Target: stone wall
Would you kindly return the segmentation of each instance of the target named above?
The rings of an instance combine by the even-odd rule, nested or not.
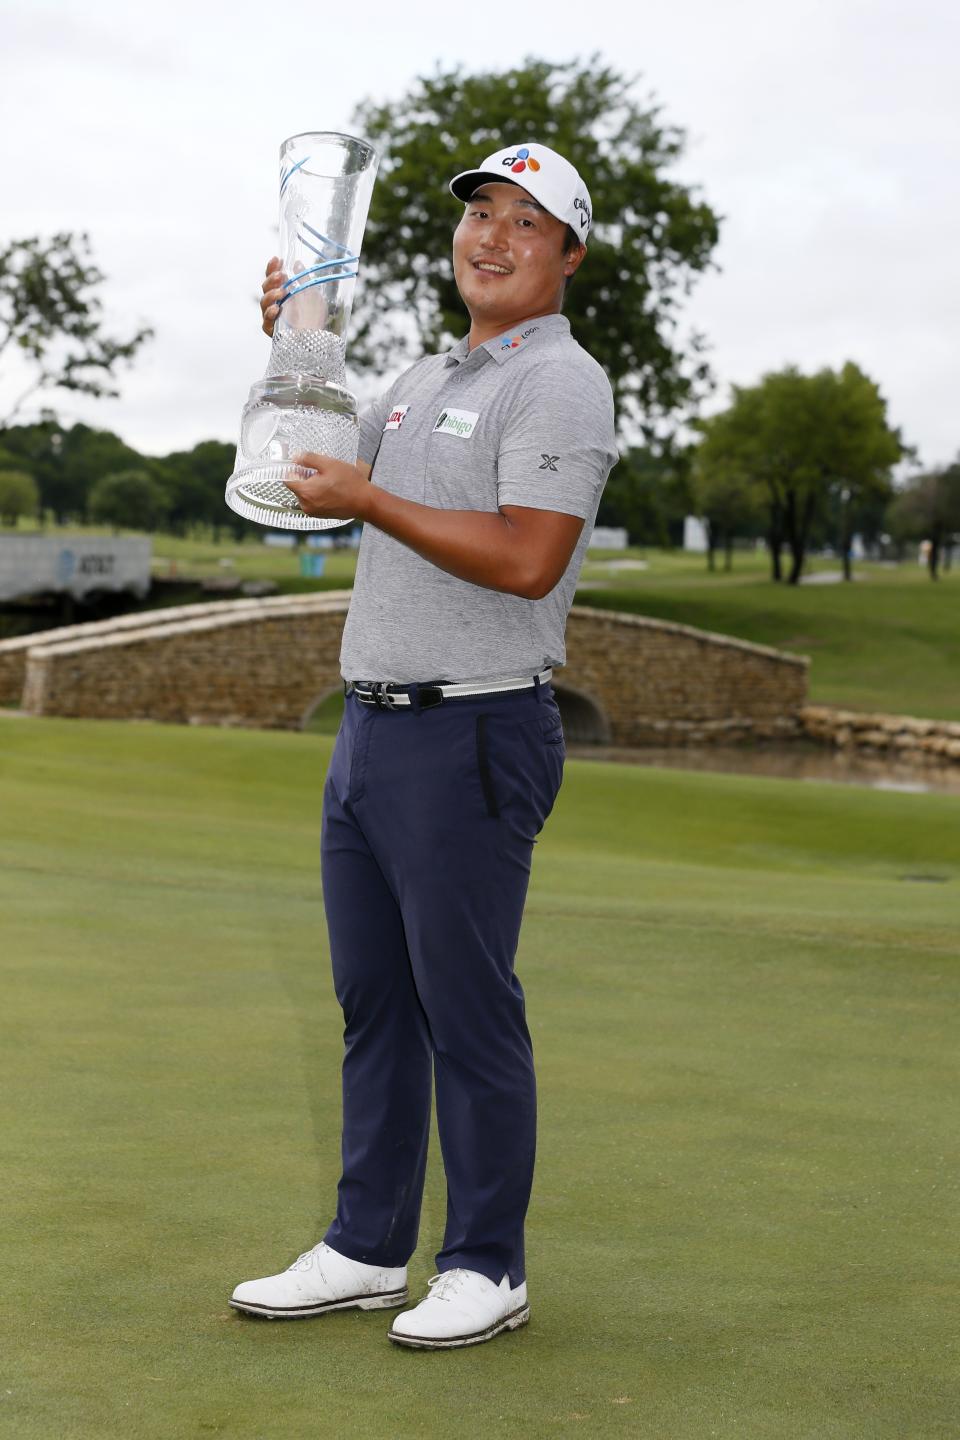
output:
[[[557,673],[557,684],[595,698],[607,716],[609,742],[615,745],[733,743],[756,738],[793,738],[799,731],[798,711],[806,699],[809,659],[680,624],[584,606],[574,606],[567,625],[567,665]]]
[[[103,718],[137,718],[186,723],[298,729],[324,695],[341,687],[338,653],[350,590],[181,606],[0,641],[0,703],[18,703],[32,714]],[[708,744],[803,738],[822,744],[924,765],[960,763],[960,724],[806,704],[808,659],[687,626],[584,606],[573,606],[567,626],[567,664],[554,677],[569,739],[597,739],[613,746]]]
[[[0,641],[0,706],[20,705],[26,677],[28,651],[74,640],[92,639],[173,624],[220,614],[228,604],[235,614],[246,608],[252,612],[282,610],[302,605],[304,596],[275,596],[263,598],[238,599],[233,601],[208,601],[116,616],[100,621],[76,624],[14,637]],[[340,600],[349,599],[350,590],[320,592]]]
[[[349,592],[322,592],[308,597],[284,597],[284,605],[269,601],[221,602],[206,615],[168,621],[164,612],[152,612],[141,620],[158,622],[54,643],[56,636],[28,651],[22,705],[30,714],[98,718],[139,718],[181,723],[299,729],[318,698],[341,685],[339,670],[340,635]]]
[[[45,715],[146,718],[176,722],[298,729],[319,699],[340,685],[338,650],[349,591],[228,602],[153,612],[4,643],[0,652],[9,668],[25,665],[22,702],[28,712]],[[805,701],[808,660],[765,647],[645,617],[575,605],[568,620],[568,659],[555,676],[562,708],[596,716],[598,737],[616,745],[705,743],[794,736],[800,732],[799,712]]]
[[[925,765],[960,764],[960,723],[881,713],[858,712],[832,707],[810,705],[800,711],[799,717],[803,736],[831,747]]]

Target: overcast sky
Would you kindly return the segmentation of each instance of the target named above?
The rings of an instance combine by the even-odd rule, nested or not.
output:
[[[731,382],[753,384],[764,371],[794,362],[807,371],[853,359],[881,385],[891,417],[930,465],[960,450],[960,189],[959,6],[946,0],[725,0],[676,0],[670,5],[616,0],[530,0],[524,5],[395,3],[320,7],[172,0],[147,8],[114,1],[0,0],[2,84],[0,240],[85,228],[109,282],[104,291],[110,325],[119,335],[148,322],[157,335],[121,379],[122,399],[96,402],[58,392],[53,403],[61,417],[111,428],[144,452],[161,453],[210,437],[234,441],[245,393],[266,366],[268,343],[259,331],[258,281],[275,242],[278,143],[301,130],[345,128],[361,97],[398,98],[414,76],[459,63],[473,69],[502,69],[532,55],[558,61],[599,54],[639,78],[637,93],[662,105],[662,120],[687,131],[688,150],[674,172],[724,217],[716,259],[722,269],[700,279],[686,304],[686,321],[709,336],[721,405]],[[16,391],[16,376],[0,374],[3,401]],[[437,216],[449,203],[438,176]]]

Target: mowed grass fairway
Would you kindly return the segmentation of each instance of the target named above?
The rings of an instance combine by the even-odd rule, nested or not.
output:
[[[331,989],[317,865],[321,787],[332,741],[316,736],[9,718],[0,721],[4,1111],[3,1354],[0,1412],[16,1440],[365,1437],[653,1437],[657,1440],[955,1437],[958,1433],[957,1056],[960,812],[955,798],[575,762],[539,845],[519,958],[540,1076],[540,1151],[527,1237],[532,1323],[485,1346],[443,1354],[400,1351],[385,1340],[389,1314],[346,1312],[292,1324],[244,1320],[226,1305],[234,1283],[282,1268],[323,1234],[339,1169],[340,1014]],[[411,1285],[420,1293],[442,1236],[444,1193],[435,1142]]]

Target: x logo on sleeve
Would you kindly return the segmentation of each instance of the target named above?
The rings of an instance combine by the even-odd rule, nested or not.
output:
[[[538,468],[542,470],[549,470],[558,473],[558,467],[559,455],[550,455],[542,453],[541,456],[542,462]]]

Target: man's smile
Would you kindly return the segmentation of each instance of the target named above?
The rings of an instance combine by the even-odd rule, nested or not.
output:
[[[499,263],[486,260],[476,260],[472,262],[474,269],[483,273],[488,273],[504,275],[508,275],[512,273],[512,269]]]

